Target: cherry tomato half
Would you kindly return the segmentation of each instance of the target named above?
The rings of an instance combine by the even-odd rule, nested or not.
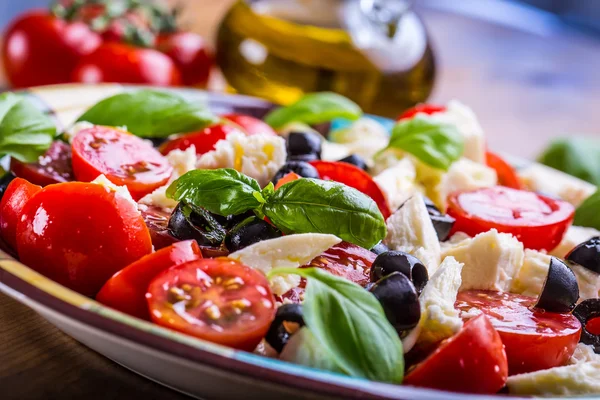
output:
[[[236,124],[242,128],[246,134],[250,136],[258,134],[262,134],[277,135],[277,133],[267,124],[261,120],[248,115],[236,114],[230,114],[222,115],[222,119],[223,118],[232,122]]]
[[[227,135],[234,132],[245,133],[232,124],[228,124],[221,123],[207,127],[201,131],[180,135],[164,143],[160,148],[161,153],[166,155],[171,151],[177,149],[184,150],[193,145],[195,146],[196,154],[200,155],[206,153],[215,149],[216,143],[220,140],[225,140]]]
[[[92,181],[102,173],[114,184],[127,186],[133,198],[137,200],[161,186],[166,184],[172,173],[172,168],[168,162],[153,146],[142,139],[126,132],[113,128],[97,126],[80,131],[74,138],[72,144],[72,160],[73,168],[76,178],[81,181]]]
[[[41,190],[40,186],[32,184],[25,180],[17,177],[8,185],[0,203],[0,232],[4,240],[14,249],[16,249],[16,234],[17,224],[21,217],[25,205],[35,194]]]
[[[373,180],[370,175],[363,170],[351,164],[343,162],[320,161],[318,160],[309,162],[318,170],[321,179],[329,180],[333,180],[354,188],[371,197],[376,203],[384,218],[387,219],[391,214],[385,196],[377,184]]]
[[[10,170],[17,176],[27,180],[32,183],[42,186],[57,183],[72,181],[74,178],[72,167],[72,158],[71,147],[67,144],[61,141],[54,141],[44,155],[39,158],[37,162],[33,163],[24,163],[13,158],[11,159]]]
[[[176,243],[141,258],[119,271],[107,281],[96,296],[96,300],[115,309],[142,319],[151,320],[145,295],[149,285],[153,278],[163,271],[173,266],[202,258],[199,246],[195,241],[189,240]]]
[[[452,232],[463,232],[471,236],[494,228],[501,232],[512,234],[523,243],[526,248],[551,250],[558,245],[572,221],[574,216],[574,207],[567,202],[547,197],[531,192],[498,186],[494,187],[478,189],[473,191],[454,193],[448,197],[448,214],[456,219]]]
[[[437,349],[427,358],[406,375],[403,384],[452,391],[482,394],[495,393],[503,387],[508,377],[507,357],[500,336],[486,316],[480,315],[467,322],[457,334],[441,343]]]
[[[275,315],[275,301],[265,276],[256,270],[238,262],[225,258],[201,259],[170,268],[154,278],[148,289],[146,296],[152,319],[157,324],[209,341],[243,350],[252,351],[264,337]]]
[[[66,182],[45,187],[27,202],[17,226],[17,250],[20,260],[25,264],[59,283],[88,296],[94,296],[106,281],[116,272],[152,251],[152,245],[150,235],[142,217],[133,203],[115,192],[101,185],[81,182]]]
[[[418,104],[412,108],[405,111],[397,118],[397,121],[413,118],[416,114],[421,113],[429,114],[429,115],[437,113],[446,111],[446,107],[430,104],[421,103],[423,104]]]
[[[181,73],[182,83],[187,86],[200,86],[204,87],[207,85],[211,69],[214,62],[212,56],[209,52],[204,40],[200,35],[190,32],[185,32],[181,31],[172,33],[162,34],[157,37],[156,48],[170,57],[178,68]]]
[[[487,166],[495,170],[497,174],[498,180],[499,185],[515,189],[523,189],[523,186],[516,172],[513,167],[497,154],[487,151],[486,154],[486,162]]]
[[[510,375],[546,369],[562,365],[571,357],[579,340],[581,332],[581,323],[570,313],[561,314],[548,312],[533,308],[538,299],[509,293],[473,290],[469,291],[459,292],[456,303],[456,309],[466,311],[476,307],[486,315],[500,335],[505,346],[509,368]]]

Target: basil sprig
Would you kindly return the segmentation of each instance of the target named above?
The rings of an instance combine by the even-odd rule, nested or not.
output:
[[[361,109],[357,104],[345,97],[335,93],[328,92],[306,94],[296,102],[288,106],[278,108],[270,113],[265,117],[265,121],[275,129],[279,129],[291,122],[300,122],[308,124],[317,124],[331,121],[336,118],[343,118],[351,120],[355,120],[361,117],[362,113]]]
[[[462,156],[464,149],[464,139],[456,127],[450,124],[441,123],[434,120],[428,116],[418,116],[414,118],[400,121],[393,127],[388,148],[398,149],[410,153],[426,164],[438,169],[447,170],[453,162],[457,160]]]
[[[23,162],[35,162],[50,146],[56,134],[56,127],[52,119],[36,107],[23,96],[8,92],[0,95],[0,155],[9,155],[14,158]]]
[[[128,131],[138,136],[152,138],[166,137],[172,134],[190,132],[204,128],[218,120],[210,111],[200,104],[188,101],[175,93],[157,90],[144,89],[130,92],[121,93],[102,100],[79,117],[77,121],[86,121],[97,125],[116,126],[125,126]]]
[[[214,213],[225,216],[253,210],[259,217],[267,216],[276,227],[287,233],[326,233],[335,235],[344,240],[369,249],[385,237],[386,233],[385,221],[376,204],[371,198],[352,188],[337,182],[304,178],[285,184],[275,192],[271,183],[262,190],[255,180],[232,169],[218,169],[214,170],[195,170],[187,173],[172,183],[167,190],[167,196],[178,201],[184,201],[206,209]]]
[[[600,189],[597,189],[595,193],[591,196],[586,199],[583,203],[578,206],[576,210],[574,219],[573,224],[577,226],[591,227],[600,230]]]
[[[600,185],[600,141],[596,139],[580,137],[571,137],[565,138],[555,139],[538,158],[538,161],[543,164],[597,185]]]
[[[404,363],[402,343],[396,332],[387,319],[381,305],[373,295],[358,285],[348,280],[331,274],[317,268],[276,268],[269,273],[267,277],[284,274],[295,274],[307,278],[308,282],[303,302],[303,317],[307,327],[334,364],[342,371],[350,376],[391,383],[401,383],[404,375]]]

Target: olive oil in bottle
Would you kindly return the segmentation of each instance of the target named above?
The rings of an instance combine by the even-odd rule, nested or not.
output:
[[[418,16],[408,6],[396,13],[397,18],[390,18],[395,12],[384,8],[391,4],[396,6],[409,3],[401,0],[239,0],[228,12],[221,23],[217,37],[217,61],[231,88],[240,93],[262,97],[280,104],[289,104],[308,92],[335,91],[357,102],[366,112],[395,118],[402,110],[427,99],[432,89],[435,72],[435,63],[424,26]]]

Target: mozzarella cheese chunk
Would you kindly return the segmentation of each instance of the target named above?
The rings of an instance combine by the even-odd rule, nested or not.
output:
[[[419,322],[420,332],[418,343],[429,344],[436,343],[451,336],[459,331],[463,327],[463,322],[454,306],[461,282],[461,271],[464,265],[452,257],[446,257],[437,271],[432,275],[423,290],[419,299],[421,308],[421,318]]]
[[[280,267],[295,268],[305,265],[331,247],[341,242],[339,238],[333,235],[312,233],[294,234],[262,241],[246,247],[229,255],[228,257],[239,261],[266,274],[275,268]],[[283,275],[272,278],[270,282],[273,293],[280,296],[300,284],[300,277],[296,275]]]
[[[596,394],[600,393],[600,361],[593,361],[591,362],[585,362],[528,373],[510,376],[507,381],[507,385],[511,394],[524,395],[532,395],[549,396],[554,395],[567,396],[571,396],[591,394]]]
[[[355,154],[363,158],[369,167],[373,165],[373,158],[377,152],[383,149],[388,145],[390,136],[386,129],[378,122],[369,118],[361,118],[345,129],[333,132],[331,136],[336,143],[323,143],[326,148],[322,150],[322,157],[324,160],[335,161],[346,156],[339,157],[343,148],[346,150],[346,155]]]
[[[391,210],[395,210],[417,192],[417,186],[415,185],[416,173],[415,166],[409,158],[404,158],[396,165],[381,172],[373,178],[386,197],[387,203]]]
[[[105,175],[101,174],[90,183],[98,184],[104,187],[109,191],[112,191],[129,202],[137,209],[137,203],[133,199],[127,187],[125,186],[118,186],[112,182],[107,179]]]
[[[550,255],[537,251],[525,248],[523,264],[521,268],[512,283],[510,290],[510,292],[533,297],[536,297],[540,295],[544,285],[546,278],[548,274],[551,257]]]
[[[472,237],[463,232],[456,232],[447,240],[443,242],[440,242],[440,245],[442,254],[454,247],[471,238]]]
[[[201,156],[196,167],[203,169],[232,168],[244,174],[257,180],[262,187],[266,186],[280,168],[285,164],[287,156],[285,141],[282,137],[271,135],[258,135],[246,136],[244,133],[234,132],[227,135],[226,140],[221,140],[216,143],[215,150],[206,153]]]
[[[523,263],[524,255],[523,244],[510,234],[501,233],[493,229],[489,231],[481,233],[472,238],[461,242],[457,245],[445,250],[441,257],[453,256],[457,261],[465,264],[462,270],[462,280],[461,291],[470,289],[506,291],[510,289],[513,279],[518,273]]]
[[[435,229],[426,208],[424,200],[421,194],[417,193],[403,204],[400,208],[389,217],[386,223],[388,232],[384,242],[391,250],[397,250],[406,252],[413,255],[421,260],[427,268],[430,276],[436,271],[440,262],[440,246]]]
[[[74,140],[73,139],[80,131],[94,127],[95,125],[89,122],[85,121],[79,121],[81,122],[77,122],[64,132],[63,135],[68,142],[70,143]]]
[[[570,203],[577,207],[586,199],[596,191],[596,186],[580,179],[549,167],[537,163],[533,163],[517,172],[521,180],[528,190],[542,193],[550,196],[557,197]]]
[[[600,362],[600,354],[596,354],[593,347],[591,345],[587,345],[583,343],[578,343],[573,354],[569,360],[568,360],[567,364],[571,365],[576,364],[587,362]]]
[[[592,238],[600,235],[600,231],[593,228],[584,227],[576,226],[570,226],[568,229],[561,242],[557,247],[550,252],[550,254],[556,257],[561,258],[565,258],[568,253],[575,247],[580,244]]]
[[[392,148],[388,148],[375,155],[373,160],[375,164],[369,168],[369,172],[374,176],[378,175],[384,171],[393,167],[399,163],[402,160],[410,156],[406,154],[402,151],[397,149]]]
[[[579,288],[579,301],[581,301],[592,298],[598,298],[600,295],[600,275],[581,266],[576,264],[570,264],[570,267],[576,276]]]

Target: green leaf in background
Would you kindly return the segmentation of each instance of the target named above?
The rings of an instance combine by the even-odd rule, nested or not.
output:
[[[267,277],[282,274],[296,274],[308,279],[303,306],[303,315],[306,325],[322,347],[327,351],[336,365],[345,373],[354,377],[359,377],[382,382],[401,383],[404,375],[404,363],[402,343],[395,330],[388,321],[378,300],[369,292],[347,279],[336,276],[317,268],[279,268],[271,271]]]
[[[597,190],[594,194],[585,200],[576,210],[573,225],[578,226],[591,227],[600,230],[600,190]]]
[[[291,122],[300,122],[308,124],[317,124],[327,122],[337,118],[343,118],[351,120],[357,120],[362,114],[362,110],[357,104],[343,96],[330,92],[319,92],[305,95],[296,102],[288,106],[278,108],[270,113],[265,117],[265,121],[274,128],[278,129]]]
[[[264,205],[263,212],[275,226],[287,233],[326,233],[335,235],[344,240],[368,249],[371,248],[386,236],[386,228],[385,221],[376,204],[371,198],[353,188],[337,182],[303,178],[289,183],[282,186],[272,194]]]
[[[255,193],[260,195],[261,190],[257,181],[233,169],[216,169],[214,170],[194,170],[185,174],[173,182],[166,191],[167,196],[177,201],[184,201],[189,204],[204,208],[213,213],[224,216],[235,215],[260,207],[263,201],[258,200],[263,196],[256,196]]]
[[[0,95],[0,155],[8,155],[22,162],[35,162],[50,146],[56,134],[56,127],[52,119],[41,111],[22,96],[8,92]]]
[[[596,139],[579,137],[568,138],[564,138],[553,140],[543,153],[539,156],[538,161],[543,164],[579,178],[594,184],[600,187],[600,141]]]
[[[457,129],[452,125],[438,122],[428,116],[420,116],[399,122],[393,127],[388,148],[398,149],[412,154],[424,163],[438,169],[447,170],[451,164],[462,156],[464,149],[464,138]]]
[[[79,117],[78,121],[86,121],[97,125],[114,126],[125,126],[128,131],[138,136],[151,138],[156,137],[166,137],[172,134],[196,131],[216,122],[218,118],[202,105],[188,101],[175,93],[157,90],[144,89],[131,92],[121,93],[103,100],[92,107]]]

